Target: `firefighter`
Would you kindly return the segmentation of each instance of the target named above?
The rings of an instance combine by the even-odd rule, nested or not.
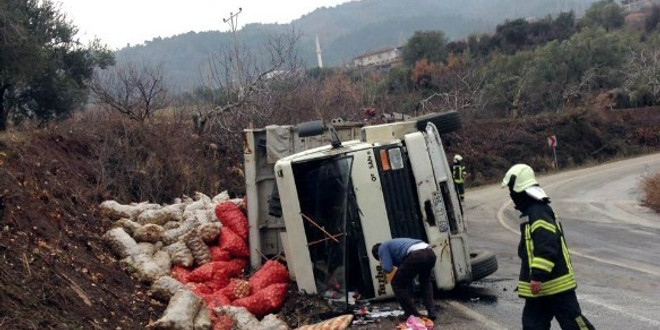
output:
[[[458,193],[461,200],[464,200],[464,185],[465,179],[467,175],[465,166],[462,163],[462,155],[456,154],[453,159],[452,174],[455,185],[456,190]]]
[[[521,267],[518,284],[518,295],[526,300],[522,314],[523,329],[550,329],[552,317],[556,318],[562,329],[594,329],[593,325],[582,314],[576,295],[577,284],[562,227],[550,205],[550,199],[536,181],[533,169],[525,164],[516,164],[508,170],[502,182],[502,187],[508,187],[511,198],[517,210],[521,212],[523,221],[520,225],[521,238],[518,248],[518,254],[521,259]]]
[[[375,244],[372,248],[372,256],[380,262],[388,282],[390,282],[395,295],[405,314],[399,317],[403,322],[411,315],[421,317],[414,303],[412,290],[414,282],[414,278],[418,276],[423,302],[427,309],[427,317],[434,321],[437,316],[433,295],[433,286],[431,280],[431,274],[436,262],[436,255],[429,244],[417,239],[405,238],[397,238]]]

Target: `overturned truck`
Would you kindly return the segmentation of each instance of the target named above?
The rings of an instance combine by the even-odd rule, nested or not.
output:
[[[258,268],[264,257],[283,256],[300,291],[322,294],[328,298],[348,301],[352,298],[375,299],[394,297],[390,286],[385,285],[385,279],[379,264],[370,254],[371,245],[396,237],[418,238],[430,243],[438,257],[433,274],[436,289],[447,290],[484,278],[497,270],[497,260],[492,253],[485,251],[473,252],[470,248],[462,205],[452,182],[451,171],[442,143],[441,135],[460,129],[461,123],[458,112],[431,114],[406,121],[370,126],[333,120],[329,125],[319,121],[304,123],[297,126],[270,126],[263,129],[245,130],[245,163],[250,231],[251,265]]]

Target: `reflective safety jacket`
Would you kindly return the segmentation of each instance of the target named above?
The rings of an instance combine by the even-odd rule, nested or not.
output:
[[[460,164],[454,163],[452,167],[452,173],[454,182],[458,184],[464,183],[465,178],[466,174],[466,167]]]
[[[575,289],[577,286],[569,253],[561,225],[556,219],[553,210],[547,203],[534,203],[527,207],[523,215],[528,217],[528,221],[520,224],[521,239],[518,249],[518,254],[522,261],[518,285],[518,293],[520,297],[531,298],[551,295]],[[539,281],[543,283],[541,291],[536,294],[531,294],[530,280]]]

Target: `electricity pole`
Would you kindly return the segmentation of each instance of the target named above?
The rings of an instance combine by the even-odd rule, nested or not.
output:
[[[237,78],[239,85],[242,83],[242,68],[241,63],[239,57],[238,44],[236,35],[236,31],[238,26],[238,15],[242,12],[242,8],[240,6],[238,12],[234,13],[230,12],[230,16],[227,18],[223,18],[223,22],[229,24],[233,35],[234,47],[235,58]]]

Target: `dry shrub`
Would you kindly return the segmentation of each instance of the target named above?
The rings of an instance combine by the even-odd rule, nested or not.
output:
[[[646,177],[643,182],[643,188],[645,195],[643,202],[644,205],[652,209],[657,212],[660,212],[660,173],[653,176]]]
[[[94,182],[103,194],[102,198],[112,198],[124,203],[139,201],[150,201],[160,203],[172,202],[174,198],[193,194],[196,190],[211,196],[227,189],[239,195],[244,191],[244,179],[231,171],[235,168],[242,166],[242,155],[236,152],[229,154],[223,153],[224,145],[243,145],[240,137],[224,141],[213,141],[211,136],[202,136],[194,134],[190,122],[182,121],[175,118],[161,119],[157,122],[140,124],[114,116],[103,118],[85,116],[72,123],[67,136],[88,148],[96,164]]]

